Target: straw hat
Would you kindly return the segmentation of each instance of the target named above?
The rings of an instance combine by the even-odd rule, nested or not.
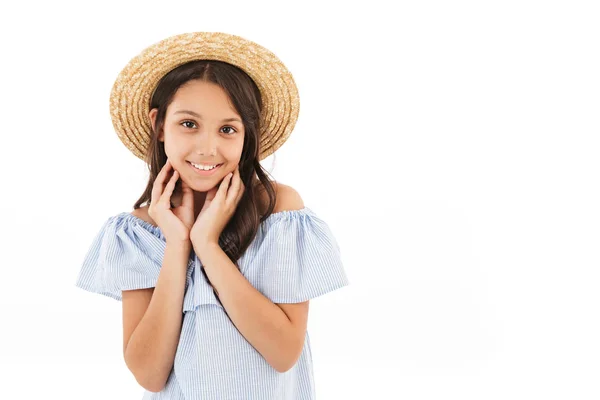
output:
[[[169,37],[148,47],[130,61],[119,74],[112,88],[110,96],[110,112],[114,128],[121,141],[134,155],[143,160],[149,143],[151,131],[151,122],[148,115],[151,97],[160,79],[170,71],[187,62],[200,59],[218,60],[229,63],[243,70],[253,79],[261,93],[263,105],[261,120],[259,158],[261,160],[275,152],[289,137],[295,125],[299,110],[299,96],[293,77],[283,63],[269,50],[253,42],[238,36],[219,32],[192,32]]]

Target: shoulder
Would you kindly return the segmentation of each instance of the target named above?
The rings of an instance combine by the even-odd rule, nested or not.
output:
[[[291,186],[280,183],[274,183],[276,190],[276,202],[275,207],[273,213],[284,211],[298,210],[304,208],[303,200],[298,192],[293,188]]]
[[[157,225],[153,219],[148,215],[148,205],[144,206],[142,206],[137,209],[133,210],[129,213],[136,217],[143,220],[144,221],[149,223],[154,226],[156,226]]]

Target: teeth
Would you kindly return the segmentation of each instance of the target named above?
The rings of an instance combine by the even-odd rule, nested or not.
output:
[[[195,167],[195,168],[207,171],[210,170],[214,169],[217,165],[210,165],[204,166],[197,164],[191,163],[191,162],[189,163]]]

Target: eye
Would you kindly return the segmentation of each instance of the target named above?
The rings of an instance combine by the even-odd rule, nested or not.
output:
[[[230,133],[224,132],[228,135],[233,135],[233,133],[237,132],[233,127],[229,126],[226,126],[221,129],[230,129],[234,131]]]
[[[184,121],[179,125],[182,125],[187,128],[192,129],[193,129],[197,126],[196,125],[193,121],[187,120],[185,121]],[[230,126],[226,126],[221,129],[230,130],[223,132],[227,135],[233,135],[233,134],[238,131],[234,128]],[[191,124],[194,126],[185,125],[187,124]]]
[[[192,121],[187,120],[185,121],[184,121],[180,124],[183,125],[187,123],[190,123],[194,125],[196,124]],[[188,126],[184,126],[187,128],[194,129]]]

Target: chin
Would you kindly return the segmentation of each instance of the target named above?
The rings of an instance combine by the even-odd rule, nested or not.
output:
[[[197,191],[201,191],[203,192],[208,191],[217,185],[218,183],[211,179],[209,182],[208,180],[202,181],[196,180],[192,181],[189,185],[193,190]]]
[[[222,177],[218,177],[210,177],[209,179],[205,178],[198,179],[198,178],[192,180],[188,184],[194,191],[199,192],[207,192],[215,187],[218,187],[222,181]]]

